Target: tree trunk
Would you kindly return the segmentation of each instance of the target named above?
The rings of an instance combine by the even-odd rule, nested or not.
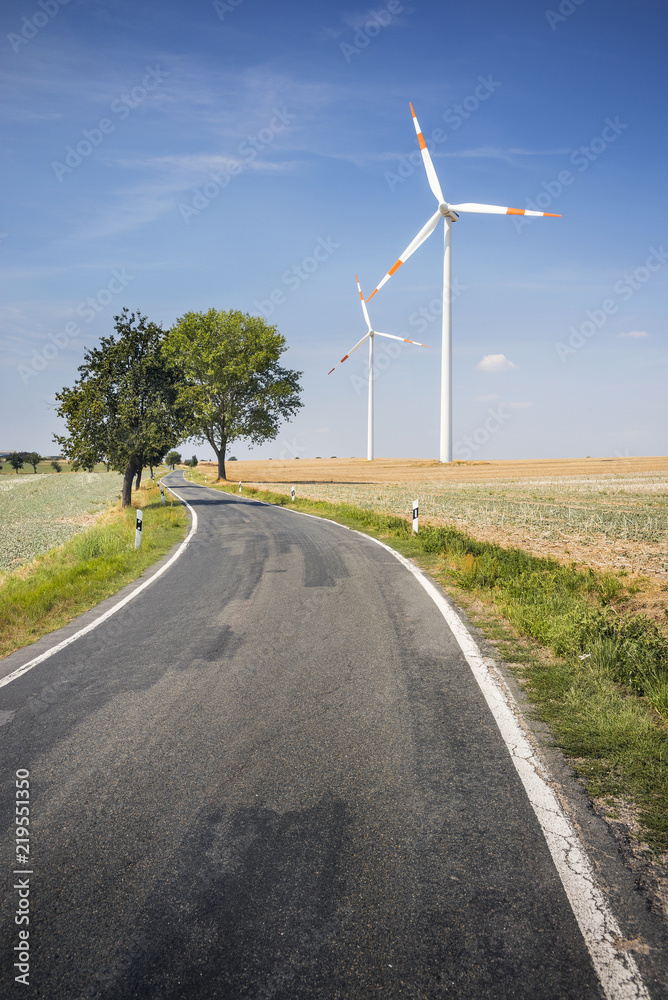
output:
[[[140,465],[138,469],[137,468],[135,489],[139,489],[141,484],[141,480],[142,474],[143,469],[141,465]]]
[[[132,483],[136,472],[137,464],[134,458],[129,461],[125,471],[122,488],[121,502],[123,509],[131,504]]]
[[[214,445],[214,450],[216,454],[218,465],[218,480],[226,480],[225,461],[226,443],[226,439],[222,439],[220,450]]]

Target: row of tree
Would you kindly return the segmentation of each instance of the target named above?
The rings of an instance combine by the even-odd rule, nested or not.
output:
[[[67,435],[54,437],[75,468],[88,468],[100,461],[123,475],[122,506],[130,504],[133,480],[139,485],[142,468],[157,466],[178,443],[189,438],[209,443],[216,454],[219,479],[225,479],[225,450],[233,440],[245,438],[257,443],[276,437],[281,420],[290,418],[301,406],[299,377],[303,373],[282,368],[278,360],[287,348],[284,337],[262,319],[236,311],[188,312],[167,332],[141,314],[124,310],[114,318],[116,335],[101,338],[99,347],[85,351],[76,384],[57,393],[57,414],[66,421]]]
[[[21,452],[11,451],[5,457],[5,459],[18,475],[20,469],[27,465],[32,466],[36,475],[38,464],[47,460],[37,452]],[[57,471],[61,471],[61,467],[57,461],[53,460],[50,465]]]

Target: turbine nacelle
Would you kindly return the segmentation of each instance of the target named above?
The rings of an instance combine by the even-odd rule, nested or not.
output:
[[[459,217],[458,213],[451,208],[447,203],[441,202],[439,205],[439,210],[442,216],[451,220],[452,221],[457,221]]]

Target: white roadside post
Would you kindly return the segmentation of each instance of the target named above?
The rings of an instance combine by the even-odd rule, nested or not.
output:
[[[141,544],[142,530],[143,512],[139,509],[137,512],[136,528],[135,541],[135,549],[139,548]]]
[[[242,485],[240,480],[239,482],[239,493],[243,492],[242,491]]]
[[[418,519],[419,503],[418,499],[413,501],[413,518],[412,525],[414,533],[418,533]]]
[[[160,483],[161,502],[164,506],[165,502],[164,488],[162,482],[162,480]]]
[[[295,489],[294,484],[291,488],[291,498],[293,502],[295,499]]]

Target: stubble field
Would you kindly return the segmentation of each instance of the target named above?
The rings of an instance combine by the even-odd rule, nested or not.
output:
[[[668,457],[521,461],[465,462],[445,466],[435,461],[339,459],[227,462],[228,480],[241,480],[243,484],[289,494],[293,484],[299,496],[352,504],[410,518],[413,499],[419,499],[421,524],[451,524],[480,539],[523,549],[537,555],[550,555],[564,563],[574,562],[623,576],[648,578],[643,589],[656,592],[658,604],[666,606],[662,592],[668,581]],[[200,463],[200,469],[212,476],[216,466]]]

